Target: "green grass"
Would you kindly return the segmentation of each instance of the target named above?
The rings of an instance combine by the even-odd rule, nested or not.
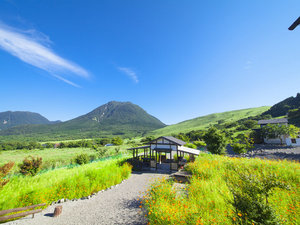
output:
[[[43,161],[42,168],[40,169],[44,170],[45,169],[56,168],[68,165],[74,161],[72,161],[77,155],[85,153],[89,156],[97,157],[97,151],[89,148],[58,148],[54,149],[47,149],[41,150],[37,149],[31,150],[14,150],[4,151],[0,152],[0,166],[11,161],[16,162],[12,172],[17,173],[19,169],[17,165],[21,163],[25,157],[31,156],[38,157],[36,156],[42,157]],[[118,146],[102,147],[100,148],[108,149],[104,157],[115,155],[115,148],[120,148],[120,153],[125,155],[129,152],[125,150],[130,146],[126,145]]]
[[[231,111],[220,113],[211,114],[206,116],[199,117],[189,120],[184,121],[177,124],[172,125],[159,129],[150,132],[147,134],[156,136],[169,135],[176,134],[181,132],[185,133],[194,130],[199,130],[208,128],[211,125],[216,124],[218,120],[223,120],[226,122],[231,122],[236,121],[240,119],[258,115],[266,111],[271,107],[268,106],[262,106],[264,107],[253,108],[238,110]]]
[[[259,159],[231,158],[222,156],[202,154],[196,159],[195,163],[190,164],[189,169],[193,174],[190,185],[180,192],[188,194],[178,194],[172,186],[174,181],[163,180],[157,181],[148,192],[142,203],[148,212],[147,214],[150,224],[237,224],[238,219],[232,207],[227,201],[233,198],[225,181],[225,177],[230,177],[234,174],[232,168],[238,168],[242,171],[250,170],[251,174],[257,176],[275,174],[278,181],[289,185],[291,189],[287,190],[275,188],[273,192],[273,195],[269,197],[269,202],[281,224],[300,224],[300,169],[299,163],[286,161],[272,161]]]
[[[119,183],[130,176],[131,168],[127,163],[120,165],[121,159],[95,162],[69,169],[65,168],[58,169],[39,174],[33,177],[27,176],[13,176],[9,182],[0,192],[0,210],[26,206],[35,204],[44,203],[49,204],[54,201],[64,198],[65,199],[71,199],[83,197],[107,188],[111,186]]]

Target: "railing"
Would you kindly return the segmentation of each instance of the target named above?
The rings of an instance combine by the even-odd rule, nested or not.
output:
[[[32,218],[34,218],[34,214],[42,211],[42,209],[34,209],[38,207],[44,206],[47,204],[43,203],[41,204],[40,204],[24,207],[11,209],[0,211],[0,222],[16,218],[21,217],[22,217],[33,214],[32,215]],[[18,213],[5,216],[7,214],[12,213],[15,212],[20,212],[22,213]],[[35,210],[27,211],[25,210],[30,210],[28,209],[33,209]],[[25,211],[26,212],[21,212],[21,211]]]

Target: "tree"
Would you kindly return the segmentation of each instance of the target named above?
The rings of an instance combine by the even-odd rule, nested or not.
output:
[[[246,153],[253,148],[253,143],[254,143],[252,138],[250,138],[248,134],[239,134],[232,145],[233,151],[238,154]]]
[[[225,154],[226,150],[227,140],[224,133],[214,127],[210,127],[204,136],[204,140],[207,145],[207,150],[212,153],[215,154]]]
[[[123,144],[123,140],[119,137],[114,137],[112,140],[112,144],[117,145],[122,145]]]
[[[271,138],[279,138],[281,142],[282,145],[283,143],[283,136],[288,135],[289,135],[289,127],[284,125],[280,126],[281,125],[269,124],[262,128],[262,131],[263,137],[270,139]]]

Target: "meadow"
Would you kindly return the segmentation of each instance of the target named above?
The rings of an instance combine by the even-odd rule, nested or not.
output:
[[[225,122],[230,122],[237,121],[241,119],[253,116],[257,116],[266,111],[271,107],[267,106],[264,106],[262,107],[245,109],[239,110],[229,111],[221,113],[210,114],[205,116],[199,117],[189,120],[184,121],[176,124],[167,126],[153,131],[148,132],[148,135],[159,136],[167,135],[171,135],[179,133],[184,133],[189,132],[193,130],[202,130],[207,128],[211,125],[217,124],[219,120],[223,120]]]
[[[42,149],[22,150],[18,150],[0,151],[0,166],[4,165],[4,164],[12,161],[16,163],[12,171],[14,173],[18,173],[19,168],[18,165],[22,163],[23,159],[30,156],[37,157],[42,157],[43,162],[42,165],[42,170],[54,169],[69,165],[73,163],[74,165],[74,158],[79,155],[83,154],[87,154],[91,160],[95,160],[99,158],[103,158],[119,154],[126,155],[129,153],[126,150],[129,146],[125,144],[121,146],[98,147],[98,151],[92,148],[76,147],[78,148],[48,148]],[[99,150],[103,150],[105,152],[103,155],[99,156]]]
[[[99,191],[119,183],[130,176],[131,172],[131,166],[123,162],[127,157],[123,157],[121,158],[95,162],[71,168],[62,168],[40,173],[33,177],[29,176],[16,175],[11,177],[9,183],[0,190],[0,210],[2,210],[19,207],[42,203],[50,204],[54,201],[61,199],[69,199],[80,198],[84,196],[88,196]]]
[[[231,203],[234,202],[232,189],[236,193],[240,193],[238,188],[243,187],[244,182],[240,176],[244,178],[242,174],[246,177],[253,179],[247,185],[257,192],[262,182],[261,190],[272,189],[266,199],[263,198],[263,194],[252,195],[261,198],[269,204],[268,212],[272,213],[275,221],[266,224],[300,224],[300,168],[299,163],[287,161],[273,161],[258,159],[232,158],[223,156],[202,154],[194,162],[189,164],[188,169],[192,174],[191,183],[178,191],[173,185],[175,181],[163,179],[155,182],[149,190],[141,203],[143,207],[147,210],[147,216],[150,224],[254,224],[259,224],[261,223],[249,219],[250,215],[243,213],[235,208]],[[253,207],[246,200],[242,208]],[[253,191],[248,189],[249,193],[242,193],[242,196],[248,196]],[[257,185],[252,186],[251,182],[256,182],[263,181]],[[230,185],[230,180],[235,182]],[[267,180],[268,182],[262,183]]]

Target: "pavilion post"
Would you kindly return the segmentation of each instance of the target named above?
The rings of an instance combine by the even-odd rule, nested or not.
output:
[[[157,151],[154,152],[156,152],[155,157],[156,169],[157,171]]]

